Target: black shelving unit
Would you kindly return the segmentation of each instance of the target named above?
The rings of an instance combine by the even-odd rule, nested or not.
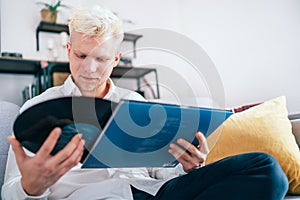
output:
[[[0,73],[9,74],[31,75],[33,75],[36,79],[36,83],[35,83],[37,88],[36,89],[38,93],[40,92],[42,88],[41,75],[41,66],[40,61],[36,60],[31,60],[14,58],[0,57]]]
[[[122,66],[118,65],[118,66],[114,68],[110,77],[120,79],[120,78],[131,79],[135,79],[137,83],[137,90],[139,90],[141,86],[141,79],[146,75],[150,73],[154,73],[156,84],[156,92],[157,98],[160,98],[160,94],[159,90],[158,79],[157,70],[154,68],[148,68],[132,67]],[[65,72],[70,73],[69,64],[68,62],[48,62],[48,67],[44,69],[43,70],[44,78],[43,82],[46,84],[43,86],[43,90],[53,86],[53,73],[56,72]]]
[[[36,29],[36,50],[39,51],[39,33],[42,32],[58,33],[65,32],[69,34],[69,30],[67,25],[63,24],[52,23],[46,22],[41,21]]]
[[[135,59],[136,57],[136,43],[138,39],[142,37],[142,35],[140,35],[129,33],[124,33],[124,37],[123,41],[125,41],[132,42],[133,44],[133,55]]]
[[[36,30],[36,50],[39,51],[39,33],[41,32],[58,33],[65,32],[68,34],[69,34],[69,30],[68,25],[64,24],[60,24],[54,23],[45,22],[41,21],[37,27]],[[133,52],[135,58],[136,56],[136,43],[138,39],[142,37],[142,35],[135,34],[129,33],[124,33],[124,37],[123,41],[133,42]]]
[[[23,74],[33,75],[37,78],[38,82],[38,94],[42,92],[48,88],[53,86],[53,81],[52,77],[54,72],[66,72],[70,73],[69,66],[69,62],[48,62],[48,66],[45,68],[41,68],[41,61],[39,60],[18,59],[14,58],[8,58],[0,57],[0,73]],[[111,73],[111,78],[118,78],[135,79],[137,82],[137,89],[139,90],[141,85],[140,84],[141,79],[146,75],[150,73],[154,73],[155,77],[156,85],[157,98],[160,98],[160,94],[159,90],[157,70],[154,68],[147,68],[118,66],[113,69],[112,75]]]
[[[39,73],[41,68],[40,67],[40,61],[34,60],[18,59],[12,58],[0,57],[0,73],[22,74],[24,74],[35,75]]]
[[[48,88],[53,86],[53,72],[66,72],[70,73],[69,66],[69,62],[48,62],[48,66],[42,69],[40,60],[31,60],[19,58],[10,58],[0,57],[0,73],[24,74],[33,75],[35,76],[38,83],[38,94],[44,91]],[[114,68],[110,78],[120,78],[135,79],[137,82],[137,89],[139,90],[141,85],[140,83],[142,78],[146,75],[150,73],[154,73],[156,81],[156,86],[157,98],[161,98],[160,97],[158,82],[158,78],[156,69],[152,68],[137,68],[125,66],[118,66]],[[68,25],[64,24],[50,23],[41,21],[38,25],[36,29],[36,48],[39,52],[39,36],[40,32],[59,33],[64,32],[69,33]],[[136,56],[136,41],[142,37],[142,35],[128,33],[124,33],[124,41],[131,42],[133,43],[133,52],[135,58]]]

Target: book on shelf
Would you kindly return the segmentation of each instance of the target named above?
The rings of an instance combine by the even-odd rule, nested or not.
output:
[[[229,117],[232,113],[232,111],[200,107],[193,107],[154,102],[122,100],[118,103],[103,99],[87,97],[64,97],[46,101],[35,105],[26,110],[18,116],[14,124],[14,134],[24,147],[33,153],[37,152],[54,127],[61,127],[62,131],[61,135],[51,153],[53,155],[65,147],[65,146],[75,134],[82,133],[86,142],[84,153],[81,160],[82,168],[115,168],[138,167],[174,167],[179,163],[168,151],[170,143],[174,143],[179,138],[183,138],[196,146],[199,144],[195,136],[196,131],[200,131],[207,137]]]
[[[37,84],[30,84],[26,86],[25,87],[22,91],[23,103],[24,103],[28,100],[32,98],[38,94],[38,89],[36,85]]]

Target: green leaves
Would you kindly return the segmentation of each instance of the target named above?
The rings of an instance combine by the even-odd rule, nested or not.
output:
[[[57,0],[55,4],[54,1],[52,4],[44,2],[38,2],[35,4],[39,4],[44,6],[52,12],[53,12],[53,13],[57,11],[59,7],[63,7],[68,8],[68,6],[61,4],[61,0]]]

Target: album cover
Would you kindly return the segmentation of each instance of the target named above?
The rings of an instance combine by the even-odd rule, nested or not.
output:
[[[199,144],[195,137],[195,132],[200,131],[207,137],[229,117],[232,113],[232,111],[208,108],[183,106],[170,104],[138,101],[122,100],[118,103],[103,99],[87,97],[64,97],[40,103],[24,111],[16,120],[14,126],[14,134],[24,147],[35,154],[46,139],[53,128],[58,126],[62,128],[62,133],[52,152],[53,155],[62,149],[71,139],[76,133],[82,133],[83,137],[86,141],[84,154],[81,160],[82,168],[115,168],[138,167],[175,167],[178,163],[176,160],[168,151],[170,143],[174,143],[179,138],[184,138],[196,146]]]

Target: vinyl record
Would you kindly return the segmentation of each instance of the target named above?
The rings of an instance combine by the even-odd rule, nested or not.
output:
[[[111,115],[113,110],[117,104],[108,100],[88,97],[62,97],[64,98],[53,99],[34,105],[19,115],[15,121],[13,129],[15,137],[25,148],[34,153],[38,151],[54,127],[60,127],[62,130],[61,136],[50,154],[54,155],[63,148],[72,138],[76,133],[82,133],[85,140],[85,151],[82,160],[84,159],[93,144],[93,143],[100,133]]]

